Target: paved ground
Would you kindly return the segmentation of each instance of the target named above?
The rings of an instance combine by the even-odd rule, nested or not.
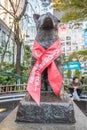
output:
[[[0,112],[0,122],[8,116],[12,110],[6,110],[8,111]]]
[[[86,116],[87,116],[87,100],[86,102],[84,101],[79,101],[81,102],[76,101],[75,102],[77,105]]]
[[[19,101],[11,101],[9,102],[4,102],[0,103],[0,122],[6,117],[7,117],[14,108],[18,105]],[[5,110],[3,112],[3,109],[7,109]]]

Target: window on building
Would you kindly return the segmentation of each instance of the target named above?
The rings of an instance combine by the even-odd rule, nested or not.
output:
[[[64,37],[60,37],[60,40],[61,42],[66,40],[65,39]]]
[[[71,42],[66,42],[66,45],[71,45]]]
[[[70,36],[66,36],[66,40],[71,40],[71,37]]]
[[[72,45],[77,45],[77,43],[75,42],[73,42]]]
[[[6,34],[3,30],[2,32],[2,43],[5,43],[6,41]]]
[[[64,46],[65,46],[65,42],[62,42],[61,45]]]
[[[76,46],[76,50],[78,50],[78,46]]]
[[[65,52],[65,48],[63,48],[63,52]]]
[[[71,51],[71,47],[67,47],[66,50],[67,51]]]
[[[8,41],[9,37],[8,33],[7,35],[6,33],[6,43]]]
[[[6,43],[6,34],[3,30],[1,33],[1,46],[3,51],[3,47],[5,47]]]

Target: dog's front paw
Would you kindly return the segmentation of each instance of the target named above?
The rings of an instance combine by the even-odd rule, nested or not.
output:
[[[62,85],[60,92],[60,94],[59,95],[61,100],[63,100],[65,98],[65,94],[64,87]]]

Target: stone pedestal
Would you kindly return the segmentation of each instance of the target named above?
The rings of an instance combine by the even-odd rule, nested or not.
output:
[[[76,123],[71,124],[57,123],[56,124],[54,123],[47,124],[41,123],[31,123],[19,122],[15,122],[17,112],[17,108],[6,117],[0,124],[0,130],[87,130],[87,118],[77,106],[77,105],[73,103],[74,107],[74,108]]]
[[[55,96],[53,92],[42,92],[41,95],[41,102],[39,107],[33,100],[32,100],[28,94],[24,97],[24,98],[19,104],[17,112],[16,121],[22,122],[37,123],[75,123],[74,113],[74,109],[73,104],[68,96],[65,96],[62,101],[61,99],[60,99],[56,96]]]

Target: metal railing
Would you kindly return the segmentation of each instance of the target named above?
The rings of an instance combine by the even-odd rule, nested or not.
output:
[[[0,94],[4,94],[15,93],[19,93],[26,92],[26,88],[27,84],[16,84],[14,85],[0,85]],[[83,91],[85,91],[85,89],[87,93],[87,86],[87,85],[83,84]],[[64,84],[66,91],[68,88],[68,84]],[[67,88],[67,89],[66,90],[66,88]]]
[[[19,93],[26,92],[26,86],[28,85],[24,84],[17,84],[13,85],[0,85],[0,94],[4,94],[15,93]]]
[[[83,85],[83,91],[85,92],[86,91],[87,93],[87,84],[83,84],[82,87]],[[66,90],[68,89],[68,84],[62,84],[64,85]]]
[[[20,93],[22,94],[16,93],[13,93],[9,94],[2,94],[0,97],[0,103],[3,103],[15,101],[19,101],[27,94],[25,93]]]

